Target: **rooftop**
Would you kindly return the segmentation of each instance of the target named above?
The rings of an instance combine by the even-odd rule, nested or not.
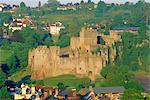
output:
[[[111,30],[130,30],[137,31],[141,28],[137,27],[128,27],[126,28],[114,28]]]

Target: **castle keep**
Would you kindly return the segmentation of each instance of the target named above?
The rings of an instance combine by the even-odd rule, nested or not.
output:
[[[79,37],[71,37],[70,45],[69,47],[61,48],[57,46],[53,46],[49,47],[45,46],[38,46],[38,47],[34,49],[29,51],[29,58],[28,65],[31,69],[31,75],[33,79],[42,79],[48,77],[56,76],[66,74],[72,74],[76,76],[83,77],[87,76],[88,77],[92,80],[95,80],[98,75],[99,77],[102,67],[105,66],[107,64],[109,59],[110,59],[110,62],[113,63],[116,53],[115,48],[110,48],[112,49],[108,50],[108,47],[110,47],[117,41],[121,40],[121,36],[120,38],[117,34],[113,34],[113,32],[106,36],[102,34],[98,34],[98,32],[92,29],[86,28],[82,28]],[[98,40],[102,38],[103,38],[105,42],[106,43],[102,45]]]

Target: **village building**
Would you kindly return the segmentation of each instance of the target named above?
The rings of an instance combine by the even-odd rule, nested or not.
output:
[[[88,88],[84,88],[79,91],[78,94],[80,94],[81,97],[83,97],[83,100],[120,100],[121,97],[125,90],[126,89],[122,86],[117,86],[115,87],[100,87],[90,88],[92,87]]]
[[[59,35],[60,30],[65,28],[61,22],[56,22],[55,24],[51,24],[50,27],[50,34],[55,35]]]
[[[3,38],[9,38],[8,31],[5,29],[3,29]]]
[[[25,27],[26,27],[31,24],[32,24],[32,20],[27,18],[14,18],[10,25],[9,24],[9,29],[13,31],[12,32],[16,31],[17,30],[21,30]]]
[[[3,9],[0,5],[0,12],[4,11],[3,10]]]
[[[113,33],[126,32],[134,33],[137,34],[139,29],[141,28],[138,27],[129,27],[125,28],[114,28],[110,31]]]
[[[67,89],[63,91],[58,94],[58,99],[61,100],[63,99],[68,100],[80,100],[80,97],[77,93],[77,92],[76,88],[67,88]]]
[[[70,10],[76,10],[76,7],[72,5],[62,5],[64,6],[60,6],[56,9],[59,10],[63,10],[61,11]]]

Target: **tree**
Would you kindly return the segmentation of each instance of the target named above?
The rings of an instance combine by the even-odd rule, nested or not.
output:
[[[41,1],[39,1],[38,6],[40,9],[41,5]]]
[[[11,97],[8,92],[6,87],[4,87],[0,89],[0,96],[1,100],[7,100],[5,99],[9,100]]]
[[[80,4],[83,4],[84,2],[84,0],[81,0]]]
[[[90,0],[88,0],[88,3],[92,3],[92,1]]]
[[[134,80],[130,80],[126,82],[124,86],[126,89],[134,89],[140,91],[144,91],[144,89],[142,85],[138,82]]]
[[[6,75],[2,70],[2,68],[0,68],[0,86],[3,86],[4,84],[4,80],[6,79]]]
[[[51,7],[55,7],[59,6],[60,2],[59,2],[56,0],[48,0],[48,6]]]
[[[63,83],[59,82],[57,85],[58,87],[58,91],[64,91],[66,87],[65,86]]]
[[[24,2],[21,2],[20,5],[21,10],[22,9],[26,8],[26,6]]]
[[[130,80],[132,75],[133,74],[131,74],[127,71],[129,70],[128,66],[122,65],[116,66],[118,65],[109,65],[105,67],[104,67],[101,72],[101,74],[106,80],[106,84],[103,85],[115,86],[120,85],[124,85],[126,81]]]
[[[127,89],[124,93],[122,97],[121,96],[121,100],[144,100],[143,96],[142,96],[140,91],[133,89]]]
[[[51,37],[49,37],[45,39],[43,43],[44,45],[51,46],[53,45],[53,41]]]
[[[0,20],[1,24],[5,23],[9,23],[12,19],[12,15],[10,13],[0,12]]]

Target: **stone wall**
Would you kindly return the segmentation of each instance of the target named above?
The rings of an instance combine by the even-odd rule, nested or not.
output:
[[[100,71],[102,68],[102,59],[100,55],[90,56],[87,54],[86,56],[82,56],[69,58],[60,58],[59,56],[59,52],[58,48],[60,47],[52,47],[48,48],[44,46],[41,46],[37,48],[32,50],[32,53],[30,50],[29,55],[29,65],[31,68],[32,75],[31,75],[33,79],[42,79],[48,77],[56,76],[66,74],[73,74],[78,76],[78,75],[82,76],[86,76],[94,80],[96,76],[98,76]]]

